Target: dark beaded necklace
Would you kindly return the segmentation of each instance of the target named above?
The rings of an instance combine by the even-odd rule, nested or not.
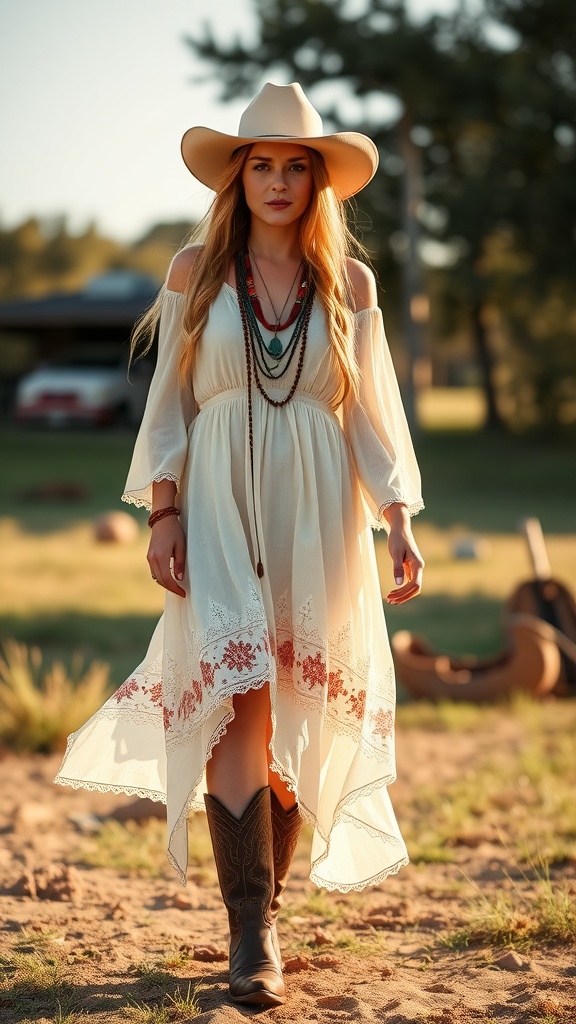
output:
[[[270,355],[264,344],[252,306],[248,292],[246,276],[246,264],[243,253],[238,253],[236,259],[236,274],[238,299],[244,339],[247,379],[248,411],[248,432],[250,459],[252,499],[253,506],[257,553],[256,571],[259,578],[263,578],[264,572],[261,554],[256,511],[254,471],[253,415],[252,402],[252,377],[258,390],[267,403],[276,408],[284,407],[292,398],[297,388],[302,372],[308,332],[314,297],[314,285],[307,288],[293,333],[285,351],[275,361],[285,363],[275,374],[265,361],[263,349]],[[259,371],[268,379],[277,380],[284,376],[292,362],[300,341],[300,351],[293,382],[287,395],[282,399],[275,400],[266,392],[259,375]]]
[[[250,297],[244,255],[239,253],[236,258],[236,276],[239,301],[247,326],[255,367],[255,375],[257,380],[257,371],[268,380],[278,380],[286,374],[295,356],[301,337],[305,348],[307,328],[315,289],[306,287],[304,299],[300,305],[292,334],[284,349],[281,345],[278,353],[267,346],[262,336]]]
[[[301,265],[303,269],[294,304],[287,320],[283,323],[277,320],[275,324],[270,324],[263,315],[261,303],[256,291],[249,250],[247,248],[244,254],[244,275],[246,282],[247,291],[255,318],[263,326],[275,335],[265,347],[269,355],[278,359],[282,354],[282,344],[277,334],[286,329],[294,323],[300,314],[302,305],[306,297],[308,285],[308,274],[306,264]],[[262,282],[266,290],[271,306],[272,304],[265,281],[262,277]],[[281,319],[286,302],[280,314]],[[300,270],[298,267],[296,278]]]

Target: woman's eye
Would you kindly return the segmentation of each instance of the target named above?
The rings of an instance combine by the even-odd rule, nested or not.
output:
[[[299,172],[305,171],[306,169],[305,165],[301,164],[293,164],[290,169]]]
[[[268,165],[263,163],[254,166],[254,170],[258,171],[262,170],[266,170],[268,169]]]

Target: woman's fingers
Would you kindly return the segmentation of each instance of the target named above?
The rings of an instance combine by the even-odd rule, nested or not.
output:
[[[394,605],[404,603],[412,598],[417,596],[421,591],[421,586],[414,581],[412,581],[407,583],[399,589],[391,591],[386,597],[387,603]]]
[[[173,577],[169,568],[168,571],[158,571],[156,574],[156,582],[162,586],[167,590],[179,596],[184,597],[186,596],[185,591]]]
[[[185,592],[173,575],[169,564],[168,568],[156,562],[154,560],[150,560],[151,575],[153,580],[159,585],[181,597],[186,597]]]
[[[165,589],[181,597],[186,597],[185,591],[179,583],[183,579],[185,568],[185,539],[181,528],[175,528],[160,530],[155,527],[156,532],[151,539],[147,557],[152,579]],[[158,525],[165,521],[161,520]]]
[[[176,580],[180,581],[183,579],[185,568],[185,545],[183,540],[175,543],[174,548],[172,568],[173,575]]]
[[[395,582],[403,585],[386,595],[387,602],[391,604],[402,604],[421,593],[424,563],[419,553],[410,550],[404,551],[399,569],[398,556],[393,557],[394,565],[393,571]]]

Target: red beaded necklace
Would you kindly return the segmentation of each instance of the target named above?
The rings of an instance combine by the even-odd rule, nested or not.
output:
[[[307,267],[304,265],[295,301],[287,320],[282,323],[270,324],[265,318],[263,314],[260,301],[257,295],[248,249],[244,254],[247,290],[255,314],[259,322],[269,331],[275,334],[286,329],[296,321],[307,293],[308,283]]]

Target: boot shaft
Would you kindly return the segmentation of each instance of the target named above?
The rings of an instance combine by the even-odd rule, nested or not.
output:
[[[272,831],[269,787],[264,787],[255,796],[240,819],[235,818],[215,797],[205,794],[205,801],[208,820],[220,886],[225,904],[232,918],[237,918],[242,907],[247,903],[253,903],[258,907],[266,922],[270,923],[270,907],[274,894],[274,871],[272,849]]]

